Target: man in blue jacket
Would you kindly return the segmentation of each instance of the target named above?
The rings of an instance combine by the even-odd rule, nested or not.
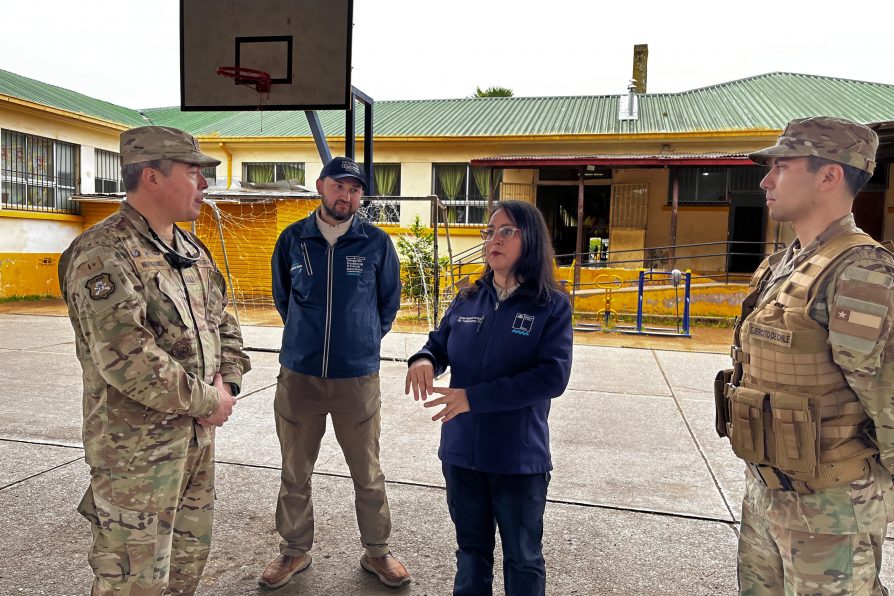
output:
[[[351,159],[337,157],[325,165],[316,184],[322,203],[313,214],[287,227],[278,238],[272,260],[273,298],[285,325],[280,360],[281,367],[274,405],[277,432],[282,452],[281,484],[276,511],[276,527],[282,538],[279,555],[266,567],[258,583],[265,588],[279,588],[310,565],[314,530],[311,478],[329,414],[332,418],[333,427],[354,481],[356,513],[364,552],[360,565],[390,587],[402,586],[412,579],[403,565],[389,552],[390,512],[379,457],[380,413],[379,363],[381,339],[390,329],[400,305],[399,261],[388,234],[355,216],[367,184],[364,171]]]

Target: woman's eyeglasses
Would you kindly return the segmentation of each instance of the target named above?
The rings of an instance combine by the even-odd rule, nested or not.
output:
[[[497,230],[490,228],[480,230],[480,235],[484,241],[491,241],[497,233],[500,237],[502,240],[508,240],[514,237],[516,234],[522,231],[518,228],[507,226],[503,226]]]

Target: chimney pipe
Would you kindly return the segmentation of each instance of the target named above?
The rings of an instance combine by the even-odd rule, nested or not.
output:
[[[632,78],[635,82],[636,87],[635,92],[641,94],[645,94],[647,89],[647,74],[648,48],[648,44],[638,44],[634,46]]]

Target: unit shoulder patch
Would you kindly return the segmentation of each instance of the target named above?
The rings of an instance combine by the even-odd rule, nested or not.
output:
[[[851,351],[862,354],[869,354],[874,351],[885,327],[885,321],[892,301],[891,290],[888,286],[888,274],[881,272],[852,267],[848,269],[847,275],[842,277],[837,286],[835,294],[832,298],[829,313],[830,341]]]
[[[85,286],[91,299],[96,300],[104,300],[114,293],[116,286],[108,273],[103,273],[91,278],[86,282]]]

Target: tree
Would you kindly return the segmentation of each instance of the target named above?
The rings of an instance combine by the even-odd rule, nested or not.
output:
[[[514,93],[511,89],[503,87],[495,86],[490,87],[482,91],[481,88],[476,86],[476,94],[472,97],[513,97]]]
[[[417,306],[417,316],[421,315],[421,308],[424,304],[429,312],[434,289],[434,232],[420,223],[420,218],[417,214],[414,221],[410,228],[410,234],[399,236],[397,243],[398,251],[402,258],[401,263],[403,283],[402,292]]]

